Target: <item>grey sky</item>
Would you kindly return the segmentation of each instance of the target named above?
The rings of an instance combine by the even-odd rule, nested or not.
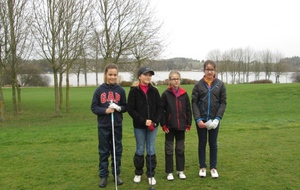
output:
[[[206,58],[207,53],[212,50],[217,49],[222,51],[229,50],[233,48],[243,48],[250,47],[257,51],[269,49],[274,52],[280,52],[284,57],[300,56],[300,15],[299,6],[300,2],[297,0],[150,0],[157,12],[157,17],[164,22],[163,33],[168,36],[167,43],[169,44],[162,58],[183,57],[197,59],[201,60]]]

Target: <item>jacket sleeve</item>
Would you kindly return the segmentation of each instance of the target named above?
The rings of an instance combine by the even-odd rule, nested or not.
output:
[[[220,94],[219,107],[216,114],[216,117],[219,117],[221,120],[223,116],[226,108],[227,102],[226,88],[224,83],[222,81],[222,86],[220,92]]]
[[[162,109],[162,114],[161,118],[160,123],[161,126],[166,125],[166,96],[164,92],[161,97]]]
[[[161,99],[160,95],[157,89],[155,87],[155,98],[156,108],[155,112],[154,119],[151,120],[155,123],[156,123],[157,127],[161,119],[163,111]]]
[[[204,119],[202,118],[201,117],[199,107],[198,102],[199,104],[199,98],[198,100],[199,95],[199,91],[197,90],[199,90],[198,85],[199,87],[199,80],[195,85],[192,91],[192,105],[193,115],[197,125],[197,121]]]
[[[126,95],[125,91],[122,87],[121,100],[120,101],[121,113],[123,113],[127,111]]]
[[[187,97],[186,100],[186,117],[187,115],[186,121],[186,125],[190,125],[191,127],[192,121],[192,114],[190,100],[188,94],[185,96]]]
[[[104,107],[101,107],[100,104],[100,94],[98,90],[97,88],[93,95],[91,106],[91,111],[96,115],[106,115],[106,109],[108,108]]]

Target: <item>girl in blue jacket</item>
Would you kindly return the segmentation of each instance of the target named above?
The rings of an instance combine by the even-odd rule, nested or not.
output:
[[[192,103],[193,115],[196,122],[198,137],[198,155],[200,168],[199,175],[201,177],[206,177],[206,144],[208,139],[210,150],[210,169],[212,178],[218,178],[219,176],[216,166],[217,166],[217,153],[218,149],[217,142],[218,133],[220,126],[220,121],[222,118],[225,111],[226,105],[226,88],[224,83],[216,77],[216,66],[215,62],[211,60],[207,60],[204,64],[204,72],[205,74],[203,78],[195,84],[192,93]]]

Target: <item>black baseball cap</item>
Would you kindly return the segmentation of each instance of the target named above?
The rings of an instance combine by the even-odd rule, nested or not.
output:
[[[140,74],[151,73],[149,74],[154,75],[154,71],[152,70],[148,67],[141,67],[138,71],[138,76],[142,75]]]

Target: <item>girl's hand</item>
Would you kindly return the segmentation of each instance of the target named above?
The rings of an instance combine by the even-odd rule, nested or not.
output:
[[[197,124],[199,128],[206,128],[206,125],[205,124],[201,119]]]

